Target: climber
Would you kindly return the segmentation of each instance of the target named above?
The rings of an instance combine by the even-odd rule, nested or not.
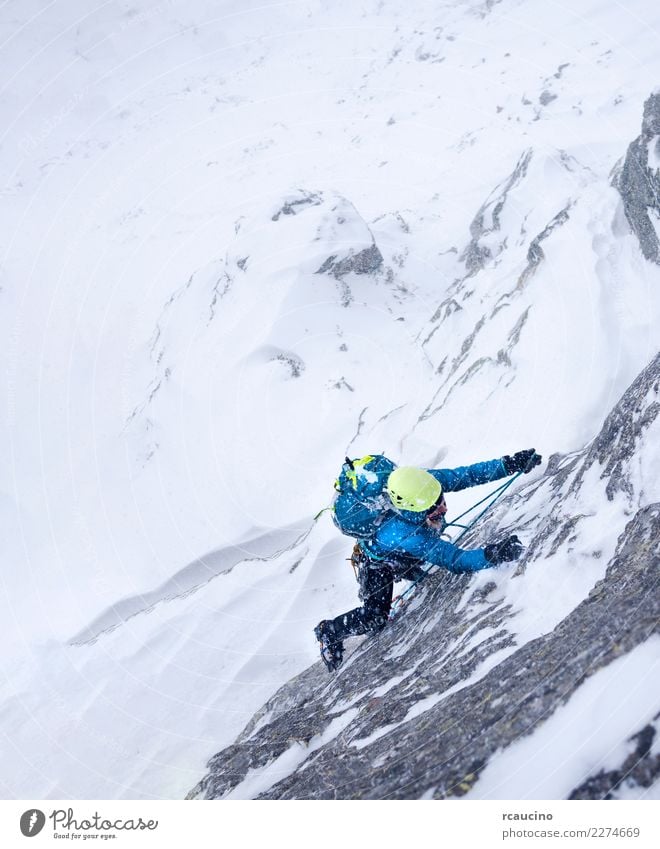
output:
[[[364,604],[331,620],[323,620],[313,629],[321,647],[321,656],[329,671],[335,671],[343,662],[343,638],[381,630],[387,623],[392,601],[394,581],[403,579],[416,581],[427,575],[422,563],[440,566],[456,573],[477,571],[519,558],[524,548],[516,535],[511,535],[482,549],[464,550],[441,538],[447,507],[444,494],[487,483],[521,472],[527,473],[543,461],[533,448],[492,460],[458,468],[425,470],[413,467],[398,467],[383,455],[370,456],[354,461],[347,459],[336,485],[338,493],[333,510],[335,523],[343,533],[358,537],[351,557],[359,584],[359,597]]]

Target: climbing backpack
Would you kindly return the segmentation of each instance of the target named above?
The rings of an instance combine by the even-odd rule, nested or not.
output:
[[[392,507],[386,488],[387,481],[390,474],[396,467],[394,463],[383,455],[368,455],[361,458],[352,460],[347,457],[335,485],[336,493],[332,510],[333,520],[338,529],[345,535],[357,538],[369,538],[390,512]]]

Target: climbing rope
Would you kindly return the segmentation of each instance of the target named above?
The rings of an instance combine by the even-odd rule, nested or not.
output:
[[[467,509],[454,520],[446,524],[444,528],[457,527],[462,529],[461,533],[450,542],[456,546],[465,535],[495,504],[524,471],[520,471],[504,483]],[[424,575],[413,581],[407,589],[393,600],[390,611],[389,620],[393,619],[404,604],[406,597],[410,595],[416,587],[428,574],[435,565],[431,565],[428,569],[423,569]],[[467,525],[460,524],[458,520],[470,513],[486,501],[490,503]]]

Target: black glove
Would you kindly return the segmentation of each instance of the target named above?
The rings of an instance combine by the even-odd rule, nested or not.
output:
[[[523,546],[516,535],[512,535],[499,542],[487,545],[484,550],[484,554],[487,560],[493,565],[497,565],[502,563],[519,559],[523,551]]]
[[[505,455],[502,459],[507,475],[510,475],[519,472],[529,473],[535,466],[541,464],[542,460],[541,455],[537,454],[534,448],[530,448],[516,453],[513,456]]]

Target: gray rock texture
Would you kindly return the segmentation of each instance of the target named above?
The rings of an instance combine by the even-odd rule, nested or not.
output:
[[[377,272],[383,264],[383,257],[375,241],[372,245],[358,252],[352,253],[345,257],[339,258],[335,255],[328,257],[315,273],[319,274],[328,273],[339,279],[351,273],[360,274],[369,274]]]
[[[494,232],[501,230],[500,215],[507,201],[509,193],[517,186],[526,175],[532,156],[532,150],[528,149],[522,154],[513,171],[506,180],[494,190],[486,201],[480,208],[470,225],[471,239],[459,258],[465,263],[466,277],[472,277],[478,273],[494,258],[492,248],[482,243],[482,239]],[[498,252],[504,247],[505,241],[504,236]]]
[[[349,643],[345,665],[332,677],[318,662],[281,688],[258,712],[234,744],[212,758],[208,773],[191,793],[190,798],[223,798],[246,778],[258,777],[267,766],[271,777],[256,786],[258,799],[400,799],[461,797],[471,790],[494,754],[532,732],[570,698],[589,677],[660,631],[660,599],[657,591],[660,560],[660,503],[641,503],[634,495],[632,467],[638,460],[645,435],[657,417],[660,356],[656,357],[625,393],[588,449],[569,457],[553,456],[544,473],[499,503],[488,522],[473,534],[467,546],[509,531],[507,520],[524,499],[542,496],[547,509],[517,515],[516,528],[530,541],[517,574],[553,553],[560,558],[574,544],[584,517],[575,509],[588,471],[598,463],[602,504],[617,496],[626,507],[616,546],[591,593],[549,632],[518,647],[507,624],[515,614],[490,584],[471,589],[471,577],[442,571],[428,577],[418,588],[412,602],[380,634]],[[587,777],[571,791],[570,798],[609,798],[624,782],[646,787],[656,779],[660,766],[650,747],[656,731],[653,723],[628,742],[629,753],[619,768]]]
[[[585,781],[570,794],[569,799],[609,799],[616,798],[616,794],[624,785],[645,788],[649,788],[660,776],[660,753],[653,754],[651,750],[656,740],[659,715],[654,720],[629,739],[632,749],[618,768],[610,770],[602,770]]]
[[[272,217],[272,221],[278,221],[282,215],[286,216],[295,215],[303,208],[311,206],[318,206],[322,204],[323,200],[321,195],[317,193],[305,191],[300,188],[298,196],[284,202],[282,206]]]
[[[651,95],[644,104],[642,128],[641,135],[630,144],[622,169],[615,177],[614,184],[622,197],[626,216],[639,241],[644,258],[660,265],[660,170],[657,165],[651,168],[649,157],[653,155],[656,163],[660,161],[660,90]]]

